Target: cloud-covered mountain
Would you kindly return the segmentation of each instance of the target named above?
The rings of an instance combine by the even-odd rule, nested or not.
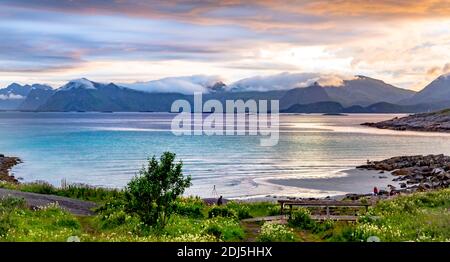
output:
[[[450,73],[440,76],[412,97],[404,102],[407,104],[417,104],[421,103],[436,104],[446,104],[450,106]]]
[[[310,73],[299,73],[297,74],[285,73],[268,76],[259,76],[243,79],[230,85],[230,89],[235,92],[244,91],[292,90],[296,89],[285,96],[285,107],[288,107],[296,103],[303,104],[321,101],[337,101],[345,106],[356,105],[366,106],[378,102],[385,102],[394,103],[409,98],[414,95],[414,91],[399,88],[388,84],[383,81],[363,76],[349,77],[345,77],[337,75],[333,75]],[[308,91],[316,91],[314,94],[300,89],[312,86],[316,86],[316,88]],[[323,91],[327,94],[322,93],[319,98],[317,86],[323,87]]]
[[[31,89],[31,85],[22,85],[15,83],[13,83],[3,89],[0,89],[0,110],[15,110],[25,99],[29,93]]]
[[[140,82],[129,84],[118,84],[120,85],[134,90],[146,92],[151,93],[170,93],[189,94],[193,94],[194,92],[207,93],[218,91],[222,90],[225,86],[219,77],[215,76],[197,75],[191,76],[171,77],[145,82]]]
[[[83,78],[84,79],[73,80],[55,91],[55,92],[46,102],[37,109],[39,111],[136,111],[160,111],[165,112],[170,111],[171,104],[174,100],[182,98],[182,95],[176,94],[170,94],[148,93],[118,86],[112,83],[106,84],[94,82]]]
[[[20,105],[17,109],[23,111],[34,111],[47,102],[47,101],[55,92],[55,90],[51,87],[47,85],[37,84],[33,84],[29,93],[26,98]]]
[[[211,99],[220,100],[224,105],[226,100],[280,100],[280,110],[296,112],[337,111],[360,113],[385,112],[417,112],[440,109],[448,105],[441,100],[450,99],[449,86],[450,76],[442,76],[434,81],[422,91],[418,93],[393,86],[379,80],[363,76],[349,77],[343,77],[331,75],[321,75],[312,73],[298,74],[283,73],[271,76],[246,78],[226,86],[218,77],[204,76],[175,77],[124,86],[111,83],[107,84],[94,82],[84,78],[70,81],[56,90],[44,85],[23,86],[16,84],[12,84],[4,89],[0,89],[0,108],[12,110],[41,111],[161,111],[165,112],[169,111],[173,102],[178,99],[185,99],[192,103],[194,92],[203,92],[203,101]],[[398,104],[401,100],[405,104]],[[412,101],[409,105],[406,101]]]
[[[303,87],[307,87],[312,85],[316,83],[323,86],[338,86],[342,85],[345,79],[351,79],[352,77],[347,78],[345,77],[334,75],[329,75],[314,73],[289,73],[285,72],[280,74],[265,76],[256,76],[240,80],[231,84],[230,87],[231,90],[236,92],[245,91],[260,91],[287,90]]]

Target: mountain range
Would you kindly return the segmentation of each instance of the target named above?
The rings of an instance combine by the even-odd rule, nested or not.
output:
[[[253,79],[246,79],[232,84],[228,86],[216,78],[200,77],[201,76],[169,78],[147,82],[133,84],[97,83],[84,78],[70,81],[66,84],[56,89],[43,84],[23,85],[14,83],[0,90],[0,110],[41,111],[63,112],[68,111],[139,112],[167,112],[171,110],[171,105],[175,100],[182,99],[193,102],[192,90],[203,93],[203,101],[214,99],[223,103],[227,100],[249,99],[260,100],[280,100],[280,112],[303,113],[402,113],[425,112],[450,107],[450,74],[439,76],[422,90],[418,92],[399,88],[379,80],[364,76],[356,76],[352,79],[344,80],[337,85],[328,84],[317,81],[304,85],[296,87],[294,80],[292,86],[272,86],[271,82],[264,83],[265,89],[260,88],[264,85]],[[276,77],[285,77],[285,75],[280,75]]]

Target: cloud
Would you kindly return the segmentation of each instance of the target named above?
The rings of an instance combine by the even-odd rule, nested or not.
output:
[[[445,64],[443,68],[443,72],[444,74],[449,73],[450,73],[450,63],[446,63],[448,64]]]
[[[321,75],[321,76],[310,79],[307,81],[301,84],[300,86],[305,87],[310,86],[316,83],[320,85],[321,86],[330,86],[339,87],[344,85],[344,81],[347,80],[354,79],[351,77],[347,77],[347,78],[336,75]]]
[[[106,82],[114,80],[132,81],[161,78],[167,76],[205,74],[218,74],[232,81],[251,75],[274,74],[287,71],[294,72],[316,72],[339,75],[356,74],[368,75],[407,88],[422,88],[427,80],[425,73],[434,66],[448,63],[447,53],[450,47],[450,2],[443,0],[422,0],[416,1],[388,0],[372,1],[348,0],[284,1],[280,0],[168,1],[123,0],[117,1],[100,0],[84,1],[59,0],[0,0],[0,73],[1,81],[42,81],[60,85],[61,79],[71,79],[86,76]],[[127,68],[128,63],[144,63],[147,67],[138,70]],[[99,68],[99,64],[121,69]],[[320,82],[326,83],[325,79],[315,79]]]
[[[307,87],[312,85],[317,82],[320,86],[341,86],[344,84],[344,80],[348,80],[354,77],[344,77],[336,75],[322,75],[318,73],[288,73],[286,72],[284,73],[266,76],[257,76],[243,79],[236,82],[230,85],[231,89],[237,91],[260,91],[281,90],[285,90],[302,87]]]
[[[392,20],[408,18],[444,17],[450,15],[450,3],[445,0],[421,0],[415,1],[393,0],[366,1],[356,0],[324,0],[308,1],[260,0],[192,1],[183,0],[163,1],[126,0],[116,1],[103,0],[83,1],[61,0],[57,1],[47,0],[42,1],[32,0],[27,1],[13,0],[1,1],[10,6],[14,6],[33,9],[90,15],[110,15],[121,14],[132,17],[155,19],[173,19],[201,24],[233,24],[238,23],[242,25],[260,29],[275,28],[285,28],[299,26],[306,23],[313,25],[319,24],[323,27],[327,25],[327,21],[336,19],[349,20],[362,17],[375,20],[382,18]]]
[[[439,67],[434,67],[430,68],[427,72],[427,75],[432,76],[436,76],[436,75],[441,73],[441,68]]]
[[[222,80],[217,76],[195,75],[193,76],[169,77],[157,80],[146,82],[141,82],[129,84],[124,83],[118,85],[126,87],[133,89],[153,93],[171,93],[192,94],[195,92],[207,93],[210,91],[208,87],[212,87],[213,85]]]
[[[0,100],[14,100],[23,99],[26,97],[19,95],[13,94],[9,94],[3,95],[5,94],[0,94]]]
[[[437,77],[437,76],[445,74],[450,73],[450,63],[446,63],[445,65],[441,67],[435,66],[431,68],[427,71],[427,75],[431,77]]]

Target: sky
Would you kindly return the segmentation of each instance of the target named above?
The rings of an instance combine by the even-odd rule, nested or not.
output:
[[[403,88],[419,90],[439,75],[450,72],[450,0],[420,0],[414,1],[392,0],[271,1],[267,0],[184,1],[98,0],[42,0],[38,1],[0,0],[0,88],[14,82],[25,84],[43,83],[58,87],[70,80],[83,77],[96,81],[126,83],[147,81],[176,76],[210,75],[229,83],[248,77],[278,75],[286,72],[307,74],[314,73],[345,76],[366,75]]]

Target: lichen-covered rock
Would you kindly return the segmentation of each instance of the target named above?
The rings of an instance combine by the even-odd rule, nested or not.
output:
[[[358,168],[373,170],[377,170],[390,171],[392,175],[396,176],[392,181],[405,181],[405,183],[400,183],[401,190],[424,190],[449,187],[450,183],[450,156],[442,155],[428,155],[424,156],[420,155],[412,156],[403,156],[395,157],[380,161],[368,161],[366,165],[360,166]]]

